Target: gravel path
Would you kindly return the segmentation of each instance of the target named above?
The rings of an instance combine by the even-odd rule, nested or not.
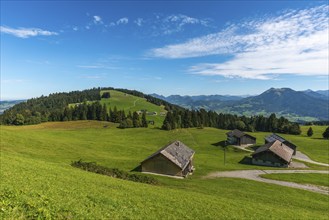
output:
[[[324,187],[312,185],[307,185],[290,182],[275,180],[263,178],[259,176],[263,174],[282,173],[318,173],[329,174],[329,171],[311,170],[236,170],[238,171],[233,171],[215,172],[211,173],[204,177],[205,178],[216,178],[220,177],[239,178],[247,179],[262,182],[280,185],[295,188],[306,190],[323,194],[329,195],[329,189],[328,187]]]
[[[314,161],[311,159],[306,155],[299,151],[298,152],[297,150],[296,155],[293,156],[293,159],[295,159],[306,162],[318,165],[325,166],[329,167],[329,164],[318,162]]]

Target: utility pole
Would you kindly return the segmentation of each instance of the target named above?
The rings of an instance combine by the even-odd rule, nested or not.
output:
[[[226,164],[226,142],[225,140],[224,153],[224,167]]]

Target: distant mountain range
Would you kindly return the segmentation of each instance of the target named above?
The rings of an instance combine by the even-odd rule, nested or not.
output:
[[[283,116],[293,121],[306,121],[329,120],[329,90],[324,90],[314,91],[310,90],[300,91],[295,91],[289,88],[272,88],[259,95],[251,96],[212,95],[188,96],[172,95],[167,97],[156,94],[151,94],[151,96],[164,100],[170,103],[175,104],[190,109],[198,109],[202,108],[218,112],[249,116],[261,114],[265,116],[275,113],[279,116]],[[12,101],[0,101],[0,115],[7,109],[26,100],[16,100]]]
[[[10,108],[16,104],[20,103],[21,102],[26,101],[24,100],[11,100],[9,101],[0,101],[0,114],[2,114],[5,110]]]
[[[247,96],[227,96],[223,95],[195,96],[187,96],[173,95],[166,97],[155,94],[152,94],[152,96],[162,99],[171,103],[176,104],[189,109],[198,109],[202,108],[219,112],[250,116],[259,114],[268,115],[275,112],[279,116],[283,116],[295,121],[329,120],[329,111],[328,107],[329,101],[329,90],[314,91],[310,90],[300,91],[295,91],[289,88],[279,88],[281,89],[272,88],[259,95],[246,97]]]

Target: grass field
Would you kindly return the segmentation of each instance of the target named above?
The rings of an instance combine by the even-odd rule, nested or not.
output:
[[[118,110],[124,110],[127,114],[130,110],[132,114],[135,111],[146,110],[151,113],[156,111],[157,115],[147,115],[147,120],[153,120],[155,123],[155,127],[160,127],[162,126],[165,115],[160,115],[161,112],[165,114],[167,112],[166,111],[163,106],[158,106],[151,103],[146,101],[146,99],[127,94],[114,90],[101,90],[101,95],[105,92],[110,92],[110,98],[103,98],[101,99],[101,103],[106,105],[113,110],[114,106],[116,106]]]
[[[262,177],[270,179],[278,180],[282,180],[286,181],[299,183],[306,184],[310,184],[324,186],[329,187],[329,175],[325,174],[315,174],[307,173],[303,174],[299,173],[294,173],[296,174],[269,174],[261,175]]]
[[[8,219],[31,218],[51,218],[98,219],[102,218],[121,219],[207,219],[257,219],[264,218],[264,212],[267,219],[289,218],[294,219],[327,219],[328,196],[300,190],[246,180],[223,178],[208,180],[200,178],[212,171],[244,169],[273,169],[269,168],[253,166],[239,163],[243,157],[250,154],[228,148],[226,166],[223,160],[223,151],[217,142],[225,140],[225,130],[211,128],[197,129],[183,129],[171,131],[163,131],[155,128],[117,129],[115,124],[95,121],[75,121],[73,122],[56,122],[37,125],[16,127],[12,126],[1,126],[0,218]],[[112,178],[84,171],[70,166],[71,162],[77,160],[93,161],[105,166],[129,171],[135,168],[145,158],[170,141],[179,139],[196,151],[194,163],[196,168],[195,173],[187,179],[181,180],[164,177],[155,176],[160,182],[160,186],[155,186]],[[328,160],[327,141],[302,136],[287,136],[304,144],[301,148],[312,152],[315,160]],[[262,145],[265,133],[252,133],[258,138],[257,143]],[[319,181],[325,181],[327,176],[320,177]]]

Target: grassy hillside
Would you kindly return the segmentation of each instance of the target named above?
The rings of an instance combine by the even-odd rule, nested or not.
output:
[[[302,174],[300,173],[297,173],[293,174],[269,174],[261,175],[262,177],[270,179],[278,180],[282,180],[292,182],[317,185],[329,187],[329,175],[327,174],[318,174],[306,173]]]
[[[249,154],[229,148],[227,155],[227,164],[223,164],[223,152],[218,142],[225,140],[225,130],[209,128],[201,129],[184,129],[172,131],[163,131],[155,128],[117,129],[115,124],[95,121],[76,121],[74,122],[58,122],[29,126],[14,127],[10,126],[1,126],[1,151],[0,196],[0,218],[35,218],[39,216],[46,218],[63,218],[88,219],[92,218],[131,219],[180,219],[184,218],[199,219],[239,218],[258,219],[264,217],[272,219],[284,218],[299,219],[326,219],[328,196],[295,189],[251,181],[235,179],[202,179],[202,177],[212,171],[223,170],[267,168],[240,164],[241,159]],[[156,186],[116,179],[84,171],[70,166],[71,161],[82,159],[86,161],[94,161],[104,166],[131,171],[145,158],[170,141],[179,139],[196,151],[194,164],[196,168],[195,173],[187,179],[182,180],[156,176],[162,185]],[[313,159],[325,162],[328,161],[328,141],[299,136],[287,136],[304,144],[300,147],[314,154]],[[257,143],[262,144],[265,133],[253,133],[258,138]]]
[[[111,97],[109,98],[102,98],[101,101],[102,104],[107,104],[107,106],[112,108],[113,111],[114,106],[116,106],[118,110],[125,110],[126,114],[130,111],[133,113],[134,111],[147,110],[148,113],[156,112],[156,115],[147,115],[147,120],[152,120],[155,122],[155,126],[157,127],[161,127],[164,119],[165,115],[160,116],[160,112],[165,113],[166,111],[163,106],[158,106],[147,101],[146,99],[121,92],[114,90],[101,90],[101,95],[105,92],[110,92]]]

